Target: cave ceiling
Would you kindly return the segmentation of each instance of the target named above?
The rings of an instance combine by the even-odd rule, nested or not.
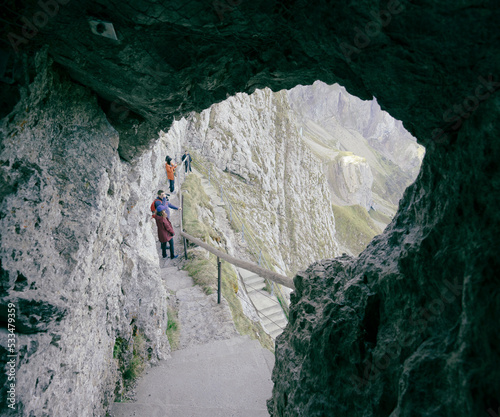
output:
[[[200,111],[238,92],[252,93],[255,89],[268,87],[275,91],[313,83],[317,79],[331,84],[337,82],[362,99],[377,98],[382,107],[404,123],[406,128],[425,145],[434,138],[451,137],[441,132],[456,133],[458,122],[465,121],[469,108],[497,89],[500,64],[500,7],[498,1],[363,1],[349,1],[207,0],[175,1],[118,0],[108,1],[44,0],[23,2],[3,1],[2,7],[3,117],[10,109],[6,95],[15,101],[17,85],[27,84],[35,73],[35,53],[43,47],[65,74],[93,91],[110,120],[166,130],[174,120],[194,111]]]

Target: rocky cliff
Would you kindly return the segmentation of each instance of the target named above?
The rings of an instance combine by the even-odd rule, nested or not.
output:
[[[226,171],[230,174],[220,178],[225,192],[229,194],[235,206],[246,221],[251,232],[263,243],[275,265],[282,271],[289,272],[305,266],[313,259],[334,256],[339,252],[335,238],[335,220],[331,209],[331,200],[327,182],[323,179],[323,167],[304,143],[300,140],[296,127],[287,119],[288,103],[285,93],[273,93],[268,89],[250,95],[239,95],[216,105],[206,111],[194,116],[185,133],[186,145],[192,148],[222,171]]]
[[[38,75],[13,113],[2,121],[0,128],[2,143],[0,154],[3,192],[9,194],[1,201],[1,298],[4,305],[14,305],[16,338],[13,351],[8,350],[7,328],[2,328],[0,348],[1,360],[5,365],[13,352],[17,362],[14,382],[17,389],[15,411],[8,408],[5,400],[9,386],[6,374],[1,375],[2,415],[77,416],[104,415],[108,405],[122,389],[122,376],[132,361],[134,336],[140,333],[145,341],[144,356],[153,361],[167,357],[169,346],[165,334],[167,319],[165,293],[158,277],[158,260],[148,212],[154,189],[162,172],[164,150],[159,142],[131,164],[121,161],[118,154],[119,134],[107,121],[95,98],[83,88],[75,85],[53,68],[46,54],[39,54]],[[1,311],[1,320],[7,324],[7,307]]]
[[[331,185],[335,200],[342,205],[358,204],[367,209],[373,208],[387,216],[392,217],[396,211],[399,200],[407,186],[413,182],[417,176],[424,153],[424,148],[418,144],[401,123],[382,110],[376,100],[362,100],[350,94],[342,87],[337,84],[330,86],[318,81],[310,86],[298,86],[288,91],[288,95],[294,119],[303,129],[301,133],[303,137],[329,165]],[[344,153],[349,151],[357,157],[350,157]]]
[[[331,185],[336,190],[339,197],[349,205],[353,205],[357,204],[369,211],[373,205],[372,191],[373,179],[372,171],[365,158],[352,154],[350,155],[339,155],[332,167],[332,177]]]

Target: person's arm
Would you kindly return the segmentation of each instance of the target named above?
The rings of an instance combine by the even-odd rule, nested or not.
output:
[[[168,203],[168,207],[172,208],[172,209],[176,210],[180,209],[178,207],[169,202]]]
[[[170,233],[169,227],[165,217],[161,216],[160,215],[161,219],[161,228]]]

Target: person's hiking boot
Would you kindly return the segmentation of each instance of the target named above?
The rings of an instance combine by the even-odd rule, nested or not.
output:
[[[179,257],[179,255],[175,255],[174,257],[171,257],[171,259],[175,259]]]

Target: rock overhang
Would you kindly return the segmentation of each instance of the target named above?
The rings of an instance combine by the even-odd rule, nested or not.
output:
[[[498,6],[493,2],[484,2],[483,7],[461,7],[450,1],[443,2],[427,1],[418,5],[408,1],[396,0],[368,5],[362,1],[346,4],[342,1],[313,4],[297,1],[286,4],[280,1],[268,2],[231,1],[227,0],[158,3],[139,0],[116,3],[96,1],[76,2],[54,0],[43,2],[28,1],[8,13],[13,22],[2,30],[5,50],[30,53],[45,44],[49,44],[49,54],[68,71],[72,78],[88,87],[107,101],[107,112],[120,119],[126,119],[132,111],[165,130],[176,119],[193,111],[200,111],[236,92],[253,92],[255,88],[268,87],[275,91],[301,84],[311,84],[316,80],[344,85],[350,93],[366,99],[376,97],[383,108],[405,123],[405,127],[425,145],[435,135],[442,142],[448,130],[455,134],[454,126],[466,120],[467,110],[493,92],[499,53],[497,23],[499,15]],[[94,33],[89,23],[92,19],[111,23],[119,39],[115,40]]]

